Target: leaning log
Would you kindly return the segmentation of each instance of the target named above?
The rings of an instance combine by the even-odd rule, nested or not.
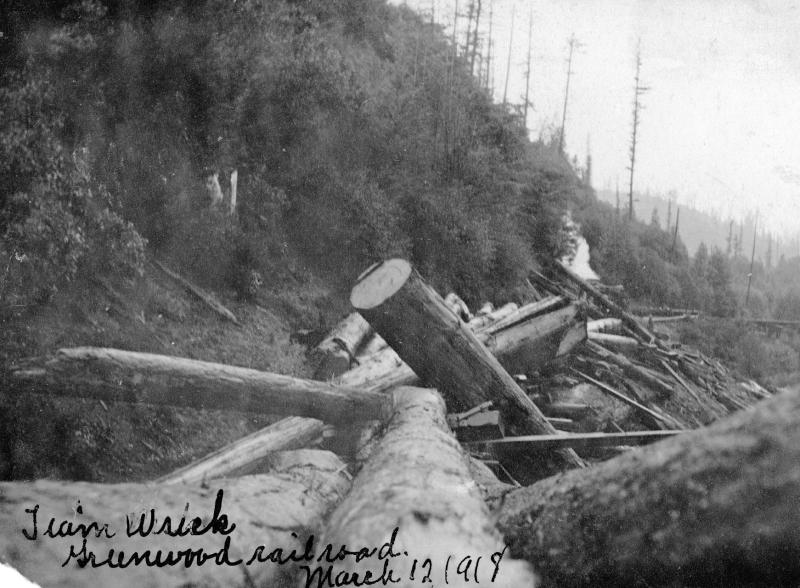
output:
[[[386,545],[399,556],[381,558],[379,553],[358,562],[352,556],[330,566],[332,576],[357,573],[362,580],[368,572],[380,578],[386,561],[399,583],[389,579],[390,585],[401,587],[432,585],[470,586],[476,582],[511,587],[534,585],[534,576],[528,567],[508,558],[503,558],[496,574],[492,559],[493,554],[502,554],[504,546],[494,527],[479,490],[472,478],[466,456],[447,428],[444,403],[435,390],[404,387],[393,391],[394,409],[385,434],[354,481],[351,492],[333,513],[323,534],[323,541],[334,546],[346,545],[355,551],[363,547],[375,547],[386,553]],[[307,573],[311,577],[324,576],[329,567],[311,563]],[[471,558],[468,575],[463,573],[465,557]],[[479,556],[483,563],[476,567]]]
[[[553,267],[565,278],[594,299],[596,303],[622,320],[625,325],[642,338],[644,342],[650,344],[655,341],[654,335],[639,322],[636,318],[590,284],[578,276],[563,264],[558,261]]]
[[[508,493],[498,517],[513,555],[527,559],[544,575],[547,586],[795,586],[800,575],[800,453],[800,392],[784,393],[705,428],[691,431],[646,448],[634,450],[584,471],[570,472]]]
[[[236,317],[228,308],[223,305],[212,295],[194,284],[169,268],[157,260],[153,260],[154,265],[178,283],[212,310],[221,317],[235,324],[241,325]]]
[[[322,342],[317,346],[312,354],[312,358],[316,366],[314,379],[321,380],[328,380],[343,373],[352,367],[358,347],[362,344],[371,332],[371,328],[361,315],[355,312],[350,314],[339,322]]]
[[[511,434],[555,434],[555,430],[516,382],[478,339],[444,303],[440,297],[404,259],[393,259],[375,265],[364,273],[351,292],[351,303],[423,381],[438,388],[447,398],[451,411],[465,410],[489,400],[503,413],[503,420]],[[584,464],[571,449],[557,451],[557,459],[563,466],[580,467]]]
[[[287,461],[269,474],[228,479],[208,485],[104,484],[56,481],[0,483],[0,528],[8,531],[0,534],[0,561],[10,565],[41,586],[107,586],[141,588],[147,586],[172,587],[193,586],[216,587],[293,586],[296,567],[258,560],[246,565],[255,553],[266,555],[277,548],[302,553],[308,532],[313,532],[349,489],[349,478],[343,462],[330,452],[316,451],[317,458]],[[172,536],[157,532],[168,516],[174,531],[184,516],[185,536]],[[132,532],[137,529],[141,519],[146,532],[152,512],[156,520],[151,534],[126,533],[126,516],[130,516]],[[46,532],[50,518],[56,518],[52,529],[64,535],[72,528],[74,536],[50,537]],[[188,534],[196,517],[202,518],[195,530],[214,524],[205,534]],[[31,510],[36,512],[37,529],[35,537]],[[161,567],[152,564],[156,561],[174,563]],[[192,560],[187,550],[200,550]],[[85,551],[82,534],[86,530]],[[107,560],[116,567],[101,564]],[[220,507],[215,518],[215,503]]]
[[[381,418],[386,406],[386,397],[377,393],[245,368],[176,357],[103,348],[81,347],[60,350],[40,368],[14,371],[14,377],[44,382],[43,393],[94,398],[106,401],[121,401],[190,407],[313,417],[331,423]]]
[[[324,424],[316,419],[297,417],[288,417],[240,439],[198,460],[160,478],[155,482],[166,484],[201,482],[217,478],[239,476],[254,473],[267,462],[272,454],[282,451],[303,448],[322,439]]]

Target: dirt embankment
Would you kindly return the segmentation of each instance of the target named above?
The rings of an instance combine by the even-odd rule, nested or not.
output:
[[[241,326],[223,320],[161,272],[151,268],[147,275],[135,282],[99,279],[74,284],[46,304],[0,317],[0,431],[0,480],[27,480],[43,478],[106,482],[137,481],[148,480],[196,459],[279,418],[268,415],[254,415],[225,411],[183,409],[52,397],[34,393],[9,377],[9,368],[28,358],[48,354],[63,346],[92,345],[166,354],[243,366],[296,376],[309,376],[304,346],[290,340],[292,331],[323,321],[319,309],[328,294],[319,284],[291,292],[265,291],[259,305],[235,301],[232,293],[214,293],[237,317]]]

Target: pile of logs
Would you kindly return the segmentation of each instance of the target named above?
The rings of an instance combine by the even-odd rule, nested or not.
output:
[[[800,574],[800,416],[800,394],[774,397],[756,385],[738,385],[720,363],[662,339],[595,287],[560,266],[533,278],[548,295],[525,305],[484,306],[475,316],[455,294],[441,298],[405,260],[380,262],[363,273],[350,294],[353,309],[310,354],[316,365],[316,382],[212,363],[108,349],[61,349],[51,358],[19,368],[14,374],[36,391],[121,401],[283,414],[284,419],[155,481],[150,502],[168,510],[164,495],[188,496],[198,488],[230,488],[242,540],[252,542],[262,526],[285,551],[297,546],[311,530],[323,544],[369,549],[389,545],[404,556],[392,561],[399,586],[470,584],[481,580],[502,586],[578,585],[787,583]],[[123,496],[143,496],[148,490],[138,486],[36,484],[0,484],[0,521],[22,527],[22,497],[64,517],[65,496],[90,494],[127,512]],[[114,584],[284,585],[308,574],[299,560],[278,568],[245,568],[237,579],[228,567],[216,577],[209,569],[146,568],[114,577]],[[47,551],[24,552],[18,537],[4,537],[0,555],[32,579],[50,583],[59,574],[70,574],[76,584],[108,582],[102,571],[63,570]],[[328,577],[378,577],[387,570],[384,560],[345,557],[332,562]],[[468,556],[475,565],[448,577],[446,561]],[[262,483],[266,488],[264,501],[249,494]],[[278,501],[271,487],[286,483]],[[311,503],[304,515],[284,519]]]

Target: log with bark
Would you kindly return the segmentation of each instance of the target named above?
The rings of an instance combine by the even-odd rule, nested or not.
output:
[[[378,553],[357,563],[352,556],[331,566],[333,578],[342,573],[358,573],[363,580],[368,571],[376,578],[381,577],[385,561],[400,582],[389,584],[403,588],[428,584],[444,586],[447,572],[447,586],[469,586],[477,582],[508,587],[532,586],[535,578],[530,568],[508,558],[495,555],[494,561],[500,561],[496,576],[492,554],[502,554],[504,546],[494,527],[479,490],[472,478],[466,456],[446,426],[444,402],[435,390],[402,387],[392,392],[394,410],[385,434],[354,481],[352,490],[332,515],[323,534],[323,541],[334,546],[347,545],[349,549],[382,548],[388,543],[397,556],[381,559]],[[319,574],[324,576],[328,566],[321,566]],[[312,566],[309,575],[318,572]],[[468,557],[471,564],[462,563]]]
[[[350,314],[339,322],[323,341],[317,346],[312,354],[312,359],[316,366],[314,379],[321,380],[328,380],[340,375],[351,368],[355,361],[356,352],[361,344],[367,339],[371,332],[371,328],[361,315],[355,312]]]
[[[82,347],[60,350],[40,368],[19,370],[13,374],[16,378],[31,380],[44,384],[39,391],[51,394],[97,398],[106,401],[121,401],[216,409],[313,417],[331,423],[382,418],[387,405],[386,397],[377,393],[245,368],[183,358],[103,348]]]
[[[258,472],[269,460],[270,456],[276,452],[306,447],[321,440],[324,427],[323,423],[316,419],[297,417],[288,417],[240,439],[206,456],[156,480],[157,483],[193,483],[216,478],[239,476]]]
[[[436,386],[445,396],[452,411],[465,410],[489,400],[502,412],[504,422],[511,434],[554,434],[555,430],[516,382],[478,339],[451,311],[440,297],[404,259],[392,259],[375,265],[365,272],[351,292],[351,303],[424,382]],[[555,451],[556,461],[563,467],[581,467],[584,463],[571,449]]]
[[[49,481],[0,483],[0,528],[9,531],[0,534],[0,559],[42,586],[180,587],[185,586],[223,587],[292,586],[297,569],[293,566],[260,561],[245,565],[261,545],[264,558],[276,548],[302,553],[309,529],[312,533],[348,490],[350,483],[345,464],[330,452],[318,451],[277,465],[270,474],[220,480],[208,485],[101,484],[77,482]],[[182,517],[186,517],[182,529],[191,530],[194,517],[203,517],[195,530],[214,525],[207,533],[174,537],[158,532],[169,516],[172,529],[177,530]],[[176,562],[168,566],[129,565],[123,569],[106,566],[94,567],[87,557],[93,552],[96,565],[109,559],[116,567],[138,556]],[[149,528],[151,508],[156,520],[151,533],[145,537],[126,533],[126,515],[130,517],[133,532],[143,516],[143,530]],[[190,566],[185,565],[191,555],[180,550],[200,550]],[[53,537],[46,536],[51,517],[55,519]],[[27,539],[34,535],[33,514],[25,510],[36,511],[36,539]],[[77,564],[85,558],[89,565],[82,568]],[[197,563],[205,556],[211,556],[202,566]],[[84,531],[86,536],[86,551],[82,551]],[[218,500],[220,509],[213,515]],[[108,533],[101,531],[108,523]],[[71,547],[76,555],[70,558]]]
[[[571,472],[508,493],[499,514],[499,524],[515,556],[526,558],[543,574],[546,586],[792,586],[800,575],[800,392],[781,394],[705,428],[691,431],[643,449],[634,450],[587,470]]]

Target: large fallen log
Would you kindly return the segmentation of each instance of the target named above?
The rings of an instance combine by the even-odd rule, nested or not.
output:
[[[0,483],[0,559],[42,586],[182,587],[187,586],[221,587],[292,586],[296,570],[291,562],[286,566],[264,560],[275,548],[302,553],[309,529],[312,533],[349,489],[349,478],[343,462],[330,452],[316,451],[316,458],[305,455],[303,461],[288,460],[268,474],[229,479],[209,485],[102,484],[56,481]],[[126,515],[130,520],[131,535],[126,531]],[[256,553],[263,556],[246,565]],[[201,534],[190,534],[192,527],[197,531],[208,530]],[[163,530],[172,528],[172,536]],[[168,564],[157,568],[156,562]]]
[[[466,456],[447,428],[444,403],[435,390],[403,387],[393,391],[394,411],[385,434],[354,481],[351,492],[333,513],[323,534],[323,541],[334,546],[347,545],[353,552],[363,547],[381,549],[358,563],[353,556],[331,564],[309,563],[309,578],[325,577],[329,571],[334,578],[343,573],[356,574],[363,580],[368,572],[375,579],[386,578],[385,563],[399,582],[388,584],[400,587],[435,585],[469,586],[477,582],[508,587],[530,586],[534,585],[534,576],[528,567],[503,556],[504,546],[492,523],[478,488],[472,478]],[[386,556],[388,550],[396,553],[396,557]]]
[[[288,417],[240,439],[196,461],[157,479],[156,482],[165,484],[202,482],[216,478],[240,476],[253,473],[267,461],[270,455],[276,452],[305,447],[321,439],[324,427],[323,423],[316,419],[297,417]]]
[[[375,265],[364,273],[351,292],[351,303],[424,382],[436,386],[447,398],[450,410],[466,410],[490,399],[499,410],[511,434],[555,434],[555,430],[525,393],[479,340],[445,305],[441,298],[405,260],[393,259]],[[581,467],[584,463],[571,449],[557,450],[557,460],[569,467]]]
[[[12,374],[17,378],[44,382],[44,393],[95,398],[105,401],[120,401],[301,416],[311,417],[334,423],[381,418],[387,406],[385,396],[377,393],[245,368],[175,357],[103,348],[81,347],[60,350],[40,368],[17,370]]]
[[[530,560],[549,586],[794,586],[800,573],[800,392],[784,393],[703,429],[694,430],[643,449],[634,450],[587,470],[571,472],[507,493],[498,521],[514,556]]]
[[[350,369],[355,360],[357,350],[371,332],[370,326],[358,312],[350,314],[337,324],[324,340],[317,346],[312,354],[313,361],[316,365],[314,379],[321,380],[328,380],[341,374]]]

